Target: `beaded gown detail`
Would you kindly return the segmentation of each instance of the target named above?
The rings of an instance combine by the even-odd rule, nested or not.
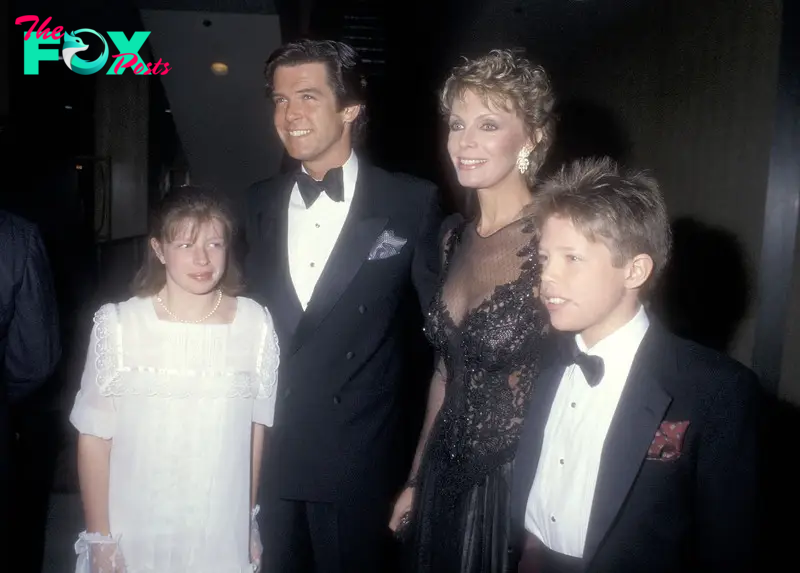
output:
[[[492,573],[506,570],[510,522],[509,505],[513,460],[549,331],[549,322],[538,298],[540,275],[535,228],[531,216],[525,215],[486,238],[479,234],[473,222],[458,221],[444,239],[441,285],[426,319],[426,334],[438,352],[438,371],[445,379],[445,398],[429,437],[419,470],[410,530],[413,553],[411,570],[417,572]]]

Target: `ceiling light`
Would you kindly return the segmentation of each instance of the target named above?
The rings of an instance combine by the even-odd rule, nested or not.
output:
[[[214,74],[218,76],[222,76],[227,75],[228,71],[228,67],[225,63],[221,62],[215,62],[211,64],[211,69]]]

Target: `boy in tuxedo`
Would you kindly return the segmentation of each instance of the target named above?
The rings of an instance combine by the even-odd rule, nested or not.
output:
[[[719,573],[753,572],[753,549],[756,520],[757,413],[759,408],[759,387],[754,373],[728,357],[668,333],[645,309],[641,299],[667,263],[671,243],[668,216],[657,182],[639,173],[623,173],[608,159],[573,163],[544,185],[535,202],[541,222],[540,256],[542,267],[541,294],[555,329],[570,333],[567,363],[542,374],[527,417],[516,460],[513,493],[515,544],[510,550],[519,573]]]

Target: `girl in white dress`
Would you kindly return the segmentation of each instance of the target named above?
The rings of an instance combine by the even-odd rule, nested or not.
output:
[[[76,543],[79,573],[239,573],[259,570],[261,547],[255,519],[258,480],[265,429],[273,420],[279,351],[270,313],[251,299],[236,296],[240,275],[229,253],[233,226],[228,212],[214,194],[186,186],[169,193],[152,223],[147,259],[135,280],[135,297],[124,302],[104,305],[96,312],[86,365],[70,419],[79,432],[78,465],[86,528]]]

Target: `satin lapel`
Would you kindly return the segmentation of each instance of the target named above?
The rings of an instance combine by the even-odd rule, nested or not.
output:
[[[295,180],[288,176],[271,190],[279,196],[264,197],[261,208],[256,214],[256,220],[259,236],[261,260],[250,266],[259,270],[261,274],[261,284],[265,285],[265,293],[270,304],[269,309],[274,318],[282,339],[288,339],[292,337],[303,314],[303,310],[291,279],[288,255],[288,206]]]
[[[304,314],[301,319],[294,337],[291,352],[296,352],[330,312],[341,297],[363,264],[367,261],[371,249],[388,222],[388,216],[375,216],[373,207],[375,199],[372,195],[378,190],[370,188],[369,166],[361,163],[352,204],[339,237],[320,277]]]
[[[675,367],[669,363],[671,355],[662,343],[664,339],[660,326],[652,321],[638,351],[607,435],[601,459],[584,552],[584,558],[587,562],[592,559],[616,518],[639,472],[653,438],[672,400],[658,380]]]
[[[555,366],[542,372],[535,384],[535,389],[531,399],[531,404],[525,422],[515,458],[514,469],[515,475],[512,488],[512,501],[513,513],[516,517],[515,524],[516,535],[522,536],[524,524],[524,514],[540,457],[545,429],[555,396],[565,369],[563,366]]]

